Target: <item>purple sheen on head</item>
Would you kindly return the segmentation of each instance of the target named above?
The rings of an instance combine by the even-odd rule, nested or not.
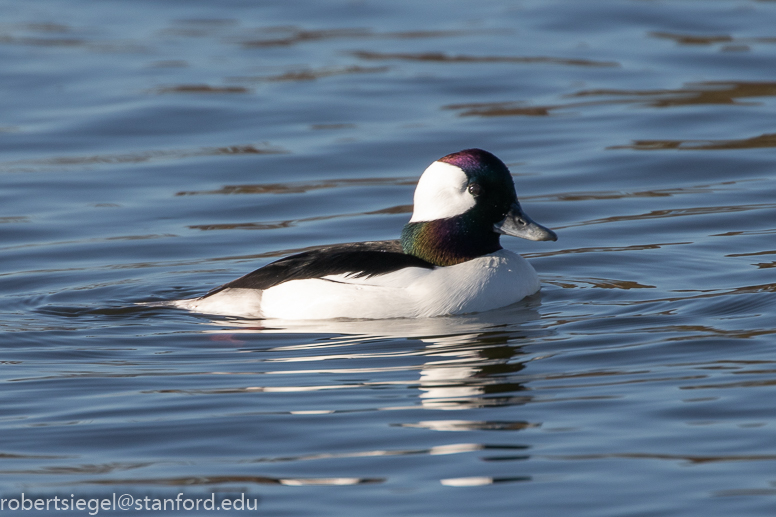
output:
[[[508,172],[506,165],[501,160],[491,153],[480,149],[475,148],[464,150],[444,156],[437,161],[450,164],[458,167],[468,174],[479,172],[484,169],[491,168],[495,170],[502,169]]]

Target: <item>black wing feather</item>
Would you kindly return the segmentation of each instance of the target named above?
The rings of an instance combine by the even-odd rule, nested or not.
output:
[[[348,274],[356,278],[367,277],[389,273],[407,267],[418,267],[432,270],[435,266],[425,260],[404,253],[399,240],[339,244],[304,252],[280,259],[237,279],[212,290],[205,296],[209,296],[228,288],[258,289],[263,290],[291,280],[319,278],[329,275]]]

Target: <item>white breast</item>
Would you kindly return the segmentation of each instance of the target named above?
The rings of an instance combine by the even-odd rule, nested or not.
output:
[[[408,268],[392,273],[369,278],[352,278],[342,275],[285,282],[264,291],[245,289],[229,289],[207,298],[181,301],[188,302],[183,308],[215,314],[283,319],[315,319],[358,318],[375,319],[428,317],[486,311],[511,304],[539,290],[540,284],[535,271],[525,259],[507,250],[500,251],[453,266],[441,267],[430,270],[422,268]]]

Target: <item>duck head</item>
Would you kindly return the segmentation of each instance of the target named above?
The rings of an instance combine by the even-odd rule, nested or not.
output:
[[[499,240],[501,234],[514,236],[536,241],[554,241],[558,238],[553,231],[535,222],[525,214],[518,201],[512,176],[504,163],[492,154],[480,149],[467,149],[444,157],[431,164],[422,175],[415,190],[413,215],[403,230],[401,241],[405,253],[417,256],[438,266],[454,265],[502,249]]]

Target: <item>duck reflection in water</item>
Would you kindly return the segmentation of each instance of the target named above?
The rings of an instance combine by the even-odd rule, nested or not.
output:
[[[541,424],[520,419],[471,418],[472,412],[460,413],[463,418],[441,416],[439,411],[477,411],[491,416],[489,409],[524,405],[533,401],[522,381],[525,360],[531,357],[522,350],[532,339],[552,331],[535,324],[541,318],[537,311],[540,295],[535,295],[511,307],[474,315],[423,319],[310,321],[306,322],[239,320],[212,321],[223,328],[212,331],[213,339],[242,353],[259,353],[264,357],[257,363],[270,371],[256,373],[282,373],[287,375],[270,377],[281,382],[266,381],[273,385],[228,388],[259,394],[266,392],[316,392],[321,402],[311,401],[312,408],[290,411],[300,415],[332,415],[343,411],[330,405],[333,399],[320,394],[331,389],[381,389],[407,386],[415,391],[394,390],[395,396],[374,398],[366,394],[378,411],[393,411],[406,416],[391,425],[444,433],[426,450],[396,448],[336,453],[329,451],[313,454],[322,457],[341,454],[347,457],[404,455],[423,453],[431,455],[477,453],[479,461],[528,460],[529,444],[516,442],[514,434],[498,435],[498,440],[450,440],[446,433],[474,431],[518,431],[537,427]],[[442,485],[471,486],[532,480],[530,476],[488,476],[450,477],[438,480]],[[304,338],[286,346],[253,349],[260,334],[305,334]],[[334,382],[308,382],[312,374],[321,374]],[[360,380],[355,384],[340,380],[355,373]],[[384,372],[391,372],[391,378],[408,380],[385,382]],[[232,377],[244,386],[246,376]],[[514,415],[514,411],[505,408],[497,413]]]
[[[511,379],[525,367],[520,360],[522,342],[539,332],[545,334],[546,329],[526,329],[527,325],[541,317],[533,307],[538,306],[540,295],[536,295],[511,307],[479,314],[436,318],[381,320],[328,320],[324,321],[252,320],[233,319],[213,321],[213,324],[228,328],[212,332],[214,340],[222,341],[228,347],[242,344],[241,336],[246,334],[265,333],[330,335],[330,337],[274,350],[286,352],[337,349],[337,358],[348,358],[343,348],[379,340],[391,340],[391,346],[395,346],[395,340],[417,340],[426,346],[420,353],[415,349],[392,350],[386,349],[374,354],[353,354],[361,363],[370,356],[375,360],[381,355],[414,357],[420,355],[428,359],[420,368],[418,384],[420,402],[424,408],[450,410],[520,404],[530,402],[530,397],[516,394],[525,390],[522,384]],[[324,354],[305,359],[311,361],[328,359]],[[294,361],[306,361],[303,357]]]

